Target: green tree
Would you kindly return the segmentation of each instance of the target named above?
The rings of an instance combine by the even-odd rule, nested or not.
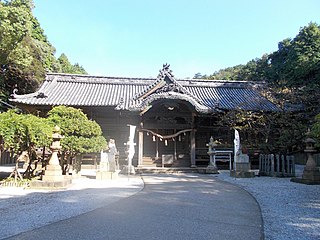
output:
[[[10,110],[0,114],[0,135],[2,138],[5,149],[9,149],[14,151],[14,153],[18,154],[25,150],[29,150],[31,142],[37,146],[49,146],[51,141],[52,127],[45,119],[29,114],[19,114],[14,110]]]
[[[273,95],[277,99],[277,103],[284,108],[284,112],[276,113],[272,114],[268,113],[259,113],[245,112],[236,110],[228,113],[222,118],[222,122],[233,128],[237,128],[242,130],[242,132],[254,134],[253,139],[265,139],[260,144],[268,138],[268,150],[277,149],[280,151],[291,151],[298,150],[302,143],[306,129],[310,127],[315,120],[314,130],[320,126],[319,121],[320,106],[319,104],[320,94],[318,90],[320,87],[320,25],[311,22],[306,26],[301,28],[299,32],[293,39],[287,38],[278,43],[278,49],[274,52],[252,60],[247,63],[219,70],[210,75],[210,79],[241,80],[259,81],[264,80],[270,85],[266,96]]]
[[[72,65],[69,61],[67,57],[63,52],[58,59],[59,65],[60,63],[61,71],[61,72],[66,73],[71,73],[73,71],[72,66]]]
[[[14,88],[18,88],[20,94],[34,92],[45,78],[46,71],[55,72],[64,72],[61,65],[54,55],[56,50],[50,43],[45,35],[43,30],[40,25],[39,21],[34,17],[32,11],[34,7],[32,0],[12,0],[0,1],[0,97],[7,100]],[[79,64],[75,64],[66,72],[77,73],[86,73],[84,69]]]
[[[315,117],[315,121],[313,125],[312,124],[311,133],[314,138],[315,138],[316,142],[316,147],[320,148],[320,114],[317,114]]]
[[[70,107],[62,106],[55,107],[48,112],[48,121],[55,125],[59,126],[61,129],[61,134],[65,137],[61,140],[62,150],[62,158],[66,160],[68,165],[77,155],[83,153],[88,153],[99,152],[103,149],[107,149],[107,144],[106,140],[102,135],[102,131],[99,125],[95,121],[89,120],[85,114],[81,110]]]
[[[289,54],[291,47],[291,40],[292,39],[288,38],[278,43],[278,50],[269,55],[269,60],[271,63],[271,67],[270,74],[268,80],[274,84],[281,85],[287,84],[287,80],[290,73],[290,70],[288,62],[289,60]]]
[[[78,74],[88,74],[84,68],[80,65],[77,63],[76,62],[73,66],[73,73]]]
[[[292,73],[289,80],[294,84],[302,85],[312,83],[320,84],[320,26],[315,23],[310,23],[308,26],[301,28],[298,35],[293,39],[292,44],[292,49],[290,53]]]
[[[82,66],[81,66],[77,63],[73,65],[70,63],[67,57],[63,52],[58,59],[59,65],[60,63],[61,71],[61,72],[65,73],[78,74],[87,74],[87,73]]]
[[[39,25],[35,26],[34,25],[37,21],[32,14],[33,2],[30,0],[11,0],[13,1],[0,2],[0,64],[0,75],[1,91],[2,95],[8,97],[12,91],[14,86],[27,92],[35,90],[40,82],[44,77],[45,73],[41,60],[39,57],[42,53],[35,43],[35,40],[31,37],[35,31],[38,31]],[[22,88],[26,85],[22,79],[26,79],[33,82],[32,84],[26,84],[32,88]],[[19,75],[14,78],[20,80],[14,83],[13,83],[10,76],[14,75],[16,72]]]
[[[225,68],[226,69],[219,69],[221,70],[214,72],[211,76],[210,74],[209,79],[220,80],[238,80],[238,74],[240,70],[242,67],[242,65],[237,65],[237,66]]]

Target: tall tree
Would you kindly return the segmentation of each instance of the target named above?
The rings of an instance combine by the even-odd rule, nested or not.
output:
[[[40,25],[39,21],[34,17],[32,11],[34,6],[32,0],[0,0],[0,97],[7,98],[13,90],[13,88],[18,88],[20,93],[24,93],[33,92],[45,78],[46,71],[57,72],[61,72],[62,67],[59,62],[55,57],[55,49],[50,43],[45,35],[43,30]],[[79,64],[71,65],[71,73],[87,73]]]
[[[85,114],[81,110],[70,107],[62,106],[54,107],[54,108],[48,112],[48,121],[55,125],[58,125],[61,129],[61,134],[65,137],[61,140],[62,148],[62,159],[66,160],[65,164],[67,165],[78,155],[82,153],[86,153],[99,152],[103,149],[107,149],[107,144],[106,140],[102,135],[102,131],[99,125],[95,121],[89,120]]]
[[[313,117],[320,112],[320,108],[319,104],[320,94],[318,90],[320,86],[320,26],[315,23],[310,23],[306,26],[301,28],[298,34],[292,39],[288,38],[278,43],[278,50],[270,54],[266,54],[259,58],[250,61],[246,64],[219,70],[209,77],[213,79],[240,80],[266,80],[271,86],[270,91],[274,94],[285,111],[276,115],[272,119],[272,129],[279,129],[279,131],[273,131],[275,144],[287,146],[287,150],[291,150],[296,149],[303,139],[306,129],[312,125],[314,121],[319,122],[319,117],[315,118]],[[251,121],[258,122],[257,119],[250,118]],[[245,115],[250,117],[250,114]]]
[[[14,151],[14,153],[18,154],[25,150],[28,150],[32,143],[38,146],[49,146],[51,140],[52,128],[46,119],[42,118],[29,114],[19,114],[13,110],[8,111],[0,114],[0,136],[2,137],[4,148],[9,149]]]
[[[77,63],[73,65],[69,62],[69,60],[65,54],[63,52],[58,59],[59,65],[60,63],[61,71],[61,72],[65,73],[78,74],[87,74],[87,73],[82,66],[81,66]]]
[[[320,84],[320,26],[315,23],[310,23],[308,26],[301,28],[299,34],[293,39],[292,44],[292,49],[289,56],[291,61],[291,65],[290,66],[292,70],[292,75],[290,76],[290,80],[293,84],[302,85],[313,83]]]

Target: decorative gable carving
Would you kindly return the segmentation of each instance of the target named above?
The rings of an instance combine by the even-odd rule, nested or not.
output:
[[[173,83],[169,83],[171,84],[167,84],[160,88],[156,90],[156,93],[173,92],[184,93],[182,90],[182,87],[177,84]]]
[[[162,69],[159,72],[159,74],[155,82],[152,84],[142,92],[141,92],[131,99],[130,103],[129,110],[134,111],[141,111],[142,114],[150,109],[154,101],[161,99],[183,100],[190,103],[194,106],[197,111],[202,112],[206,112],[204,113],[210,112],[210,109],[202,103],[203,102],[188,92],[174,77],[171,70],[169,69],[170,65],[168,64],[164,64]]]

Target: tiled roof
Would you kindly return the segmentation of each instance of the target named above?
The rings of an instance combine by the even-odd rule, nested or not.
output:
[[[255,87],[256,83],[248,82],[205,80],[191,79],[193,80],[178,80],[174,79],[171,73],[172,79],[166,80],[164,75],[155,79],[149,78],[134,78],[104,77],[84,75],[61,74],[49,73],[39,89],[35,93],[22,95],[13,95],[11,102],[30,105],[55,105],[78,106],[110,106],[116,109],[133,110],[142,110],[137,107],[143,106],[143,102],[148,103],[153,99],[166,98],[179,99],[188,101],[201,111],[208,109],[212,111],[219,109],[231,110],[237,108],[249,110],[280,111],[277,106],[263,97]],[[179,92],[170,92],[170,90],[159,92],[159,88],[168,83],[168,80],[184,89]],[[167,82],[158,84],[162,80]]]

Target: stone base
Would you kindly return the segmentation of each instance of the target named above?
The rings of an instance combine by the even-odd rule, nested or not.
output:
[[[72,184],[72,179],[67,177],[60,181],[47,181],[35,180],[30,182],[30,188],[43,189],[62,189],[66,188],[70,185]]]
[[[310,169],[310,170],[306,168],[305,167],[302,177],[303,179],[307,179],[313,181],[320,181],[320,173],[319,169],[315,168],[317,169]]]
[[[135,170],[134,166],[129,166],[131,167],[127,166],[124,166],[120,173],[122,174],[129,175],[127,174],[134,175],[135,175]]]
[[[248,162],[237,162],[235,168],[237,172],[249,172],[250,170],[250,163]]]
[[[205,173],[208,174],[219,174],[217,166],[211,165],[207,165],[209,166],[205,169]]]
[[[97,171],[96,174],[96,179],[99,180],[108,180],[117,179],[118,177],[118,172],[102,171]]]
[[[302,178],[292,178],[291,181],[293,182],[305,184],[310,185],[320,185],[320,171],[317,169],[315,169],[309,170],[305,168],[303,174]]]
[[[60,165],[47,165],[45,172],[42,178],[43,181],[50,182],[57,182],[64,181],[65,176],[63,175],[62,174],[62,170]]]
[[[230,175],[231,177],[240,178],[251,178],[255,177],[255,173],[252,171],[238,171],[232,170],[230,171]]]
[[[289,181],[303,184],[310,185],[320,185],[320,181],[313,181],[308,179],[298,178],[293,178]]]

